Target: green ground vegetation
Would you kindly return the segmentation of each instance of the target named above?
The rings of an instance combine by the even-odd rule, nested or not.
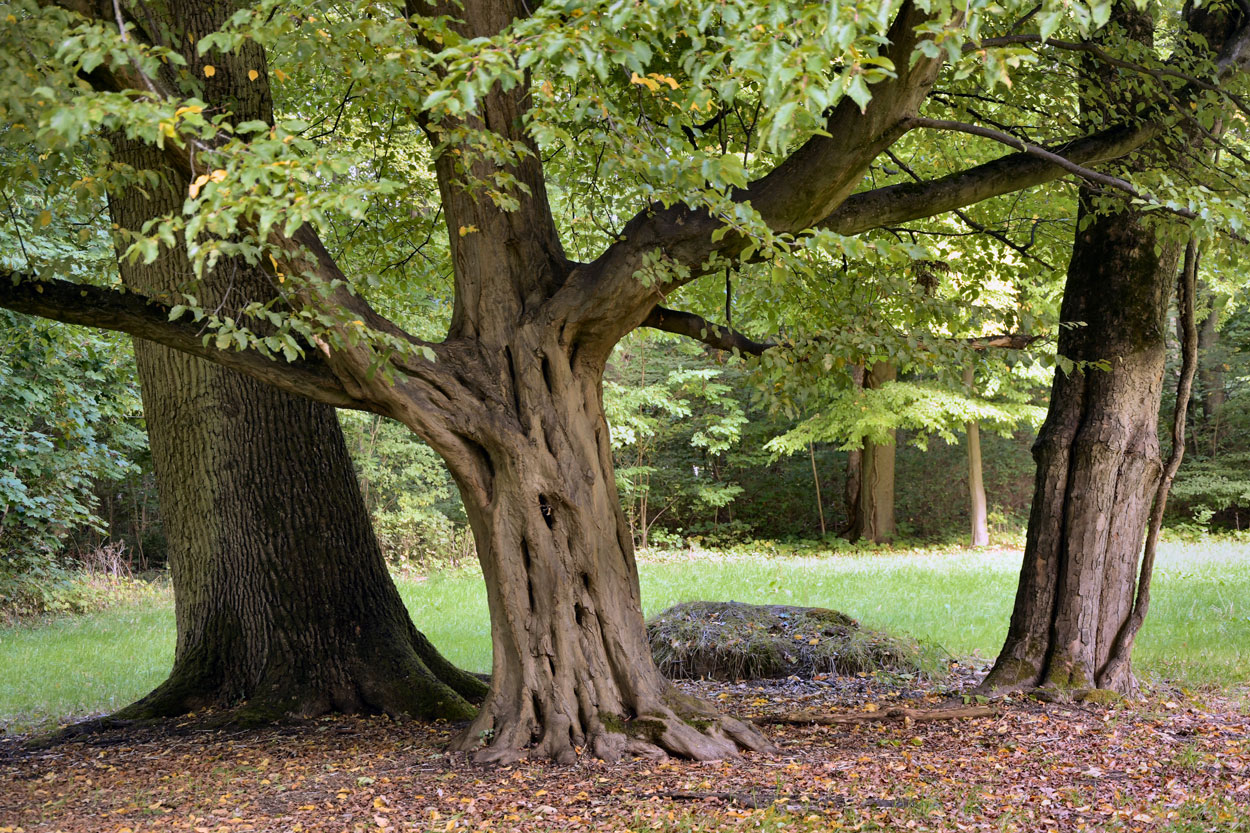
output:
[[[933,549],[844,553],[800,552],[765,544],[728,551],[649,552],[641,564],[644,608],[649,617],[676,603],[700,599],[828,607],[850,614],[868,628],[916,638],[951,655],[991,657],[1000,647],[1010,612],[1020,561],[1019,551]],[[146,693],[166,676],[175,642],[172,604],[166,591],[87,615],[54,617],[0,629],[0,727],[19,732],[51,722],[114,709]],[[1147,680],[1167,680],[1193,690],[1212,686],[1245,690],[1250,658],[1250,544],[1231,538],[1164,544],[1155,580],[1152,610],[1136,650],[1136,666]],[[490,638],[484,588],[477,570],[461,568],[398,576],[401,592],[416,622],[449,659],[470,670],[490,670]]]

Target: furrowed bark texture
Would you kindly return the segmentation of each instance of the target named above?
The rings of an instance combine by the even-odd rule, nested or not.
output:
[[[608,428],[601,408],[603,360],[558,337],[559,328],[519,324],[501,349],[466,359],[463,372],[480,374],[471,388],[497,391],[489,398],[500,401],[496,425],[480,434],[476,455],[447,454],[463,496],[486,582],[492,625],[493,669],[491,690],[476,719],[455,743],[484,761],[507,762],[528,754],[569,762],[584,750],[611,761],[626,753],[715,759],[735,756],[739,748],[764,749],[769,745],[754,727],[717,713],[710,705],[680,694],[655,668],[645,633],[631,533],[615,485]]]
[[[135,342],[147,425],[170,550],[178,636],[174,667],[167,681],[121,716],[164,716],[208,706],[235,707],[241,721],[342,712],[370,712],[464,719],[476,713],[469,700],[481,701],[486,685],[447,662],[413,626],[385,567],[333,408],[292,396],[228,370],[150,342]],[[144,191],[135,187],[110,201],[111,217],[123,229],[139,229],[148,218],[180,210],[188,182],[168,169],[161,151],[120,140],[116,143],[118,161],[165,174],[166,186]],[[250,67],[264,73],[264,54],[251,43],[234,55],[188,56],[218,68],[206,86],[206,99],[230,108],[239,119],[272,118],[266,84],[245,80]],[[273,293],[262,276],[242,263],[228,263],[209,276],[201,292],[205,305],[224,304],[227,310]],[[149,296],[167,297],[192,276],[185,250],[178,246],[149,266],[121,261],[123,280]],[[188,31],[211,32],[230,9],[182,2],[171,9],[172,19]]]
[[[985,686],[999,690],[1046,684],[1063,688],[1106,688],[1130,694],[1134,685],[1127,663],[1113,678],[1103,674],[1114,638],[1131,611],[1138,559],[1161,466],[1157,422],[1165,355],[1165,319],[1180,253],[1180,244],[1163,240],[1130,209],[1111,215],[1091,216],[1087,194],[1082,197],[1081,222],[1089,224],[1077,234],[1066,282],[1060,320],[1086,324],[1060,334],[1059,354],[1079,362],[1107,362],[1105,370],[1092,367],[1055,375],[1048,415],[1033,450],[1038,467],[1022,572],[1007,639]]]
[[[1165,356],[1165,320],[1182,248],[1176,228],[1169,235],[1131,208],[1094,215],[1091,194],[1083,188],[1060,320],[1085,324],[1060,334],[1059,353],[1078,362],[1105,362],[1106,369],[1080,368],[1069,374],[1057,370],[1046,421],[1033,448],[1038,467],[1026,546],[1014,611],[1005,644],[984,686],[1004,690],[1039,684],[1074,689],[1096,687],[1134,695],[1136,686],[1127,649],[1111,663],[1115,640],[1131,615],[1143,542],[1162,469],[1157,424]],[[1181,48],[1229,48],[1242,39],[1242,13],[1235,7],[1213,8],[1186,7],[1185,22],[1202,41],[1181,40]],[[1186,129],[1189,148],[1161,144],[1147,148],[1151,164],[1184,173],[1212,149],[1208,140],[1223,133],[1218,123],[1208,132],[1190,124]],[[1120,4],[1113,11],[1113,22],[1139,43],[1152,44],[1154,21],[1149,12]],[[1111,90],[1121,81],[1115,73],[1094,64],[1090,70]],[[1127,89],[1125,102],[1140,94]]]

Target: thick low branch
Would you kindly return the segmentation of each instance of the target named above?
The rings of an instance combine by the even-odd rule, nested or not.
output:
[[[970,719],[999,716],[998,709],[986,706],[969,706],[953,708],[921,709],[896,707],[874,712],[864,712],[833,714],[809,711],[751,718],[758,725],[858,725],[877,722],[928,722],[952,719]]]
[[[1061,159],[1076,166],[1086,166],[1121,157],[1141,147],[1162,133],[1162,125],[1149,124],[1136,127],[1118,127],[1044,150],[1045,156],[1025,151],[1001,157],[992,161],[930,181],[903,183],[854,194],[816,225],[842,234],[853,235],[872,229],[935,216],[988,199],[1049,182],[1062,177],[1068,169],[1054,160]]]
[[[714,324],[695,314],[656,306],[650,313],[642,326],[685,336],[720,350],[756,356],[775,346],[776,342],[771,340],[763,342],[755,341],[738,331],[724,326]]]
[[[31,276],[0,269],[0,307],[67,323],[123,332],[205,359],[286,391],[337,407],[369,410],[371,405],[348,395],[342,384],[318,356],[287,363],[269,359],[254,351],[221,350],[205,344],[203,328],[188,321],[169,321],[169,307],[141,295],[59,280],[41,281]]]
[[[955,132],[987,138],[1018,149],[1030,155],[1038,157],[1083,179],[1124,193],[1135,199],[1152,204],[1169,212],[1188,219],[1194,219],[1197,215],[1190,210],[1167,208],[1153,195],[1139,191],[1130,183],[1120,178],[1101,173],[1076,163],[1065,157],[1024,141],[1006,132],[978,125],[955,121],[924,118],[915,118],[911,123],[916,127]]]

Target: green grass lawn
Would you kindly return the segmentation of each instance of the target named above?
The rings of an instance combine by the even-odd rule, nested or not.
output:
[[[700,599],[824,606],[847,612],[873,628],[918,637],[956,655],[992,656],[1000,647],[1010,612],[1020,560],[1019,552],[929,551],[908,553],[802,556],[697,554],[683,560],[665,559],[641,566],[644,607],[648,616],[676,602]],[[0,628],[0,725],[20,730],[56,719],[106,711],[136,699],[160,682],[169,669],[174,643],[172,603],[166,598],[34,625]],[[1250,546],[1207,542],[1161,546],[1150,616],[1138,642],[1135,667],[1146,675],[1171,679],[1188,686],[1237,686],[1250,681]],[[490,640],[484,589],[477,571],[459,570],[435,574],[424,580],[400,580],[400,590],[417,624],[451,660],[471,670],[490,670]]]

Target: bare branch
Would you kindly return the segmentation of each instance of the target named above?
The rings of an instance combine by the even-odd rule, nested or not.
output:
[[[772,338],[765,341],[756,341],[734,329],[712,323],[697,314],[655,306],[641,326],[684,336],[717,349],[746,355],[761,356],[765,351],[781,346],[781,342]],[[1039,340],[1041,336],[1017,333],[1002,334],[962,339],[963,344],[970,350],[1007,349],[1022,350]]]
[[[758,356],[776,345],[775,341],[758,342],[731,328],[714,324],[695,314],[655,306],[641,326],[685,336],[720,350]]]

